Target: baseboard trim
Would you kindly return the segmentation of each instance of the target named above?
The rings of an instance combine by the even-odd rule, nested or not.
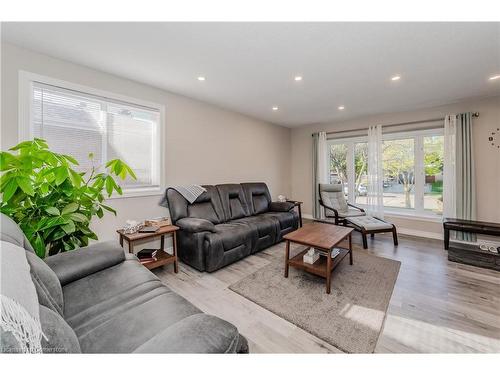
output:
[[[414,236],[418,237],[429,238],[440,240],[443,240],[443,235],[439,233],[423,231],[406,228],[397,228],[398,234],[402,234]]]
[[[397,230],[399,234],[403,234],[408,235],[419,237],[436,239],[439,240],[443,240],[443,235],[440,233],[430,232],[411,229],[409,228],[397,227]],[[302,216],[303,218],[312,220],[314,219],[312,215],[308,214],[303,214]]]

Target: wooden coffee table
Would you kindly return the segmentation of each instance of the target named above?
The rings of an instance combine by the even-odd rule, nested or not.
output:
[[[326,278],[326,293],[330,295],[331,287],[331,276],[332,272],[341,261],[349,254],[351,266],[353,264],[352,247],[352,242],[351,235],[353,228],[315,222],[307,224],[295,231],[289,233],[282,237],[286,240],[285,263],[285,268],[284,277],[288,277],[289,266],[291,266],[322,277]],[[308,251],[310,247],[313,247],[322,253],[317,261],[312,264],[303,262],[303,255]],[[294,257],[290,259],[290,242],[308,246],[308,248],[302,251]],[[331,252],[334,247],[340,248],[340,254],[333,259],[331,257]],[[344,241],[348,241],[348,248],[339,245]]]

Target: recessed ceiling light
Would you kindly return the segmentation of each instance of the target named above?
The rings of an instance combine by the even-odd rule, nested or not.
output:
[[[296,81],[300,81],[304,78],[301,76],[295,76],[294,79]]]
[[[397,81],[401,79],[401,76],[400,75],[396,75],[392,77],[391,78],[392,81]]]
[[[495,80],[500,79],[500,74],[492,76],[488,79],[492,81],[493,80]]]
[[[273,111],[277,111],[279,108],[277,106],[273,106],[272,109]]]
[[[345,106],[340,106],[339,105],[338,110],[342,110],[341,111],[345,109]]]
[[[207,79],[203,76],[199,76],[196,78],[200,81],[204,81]]]

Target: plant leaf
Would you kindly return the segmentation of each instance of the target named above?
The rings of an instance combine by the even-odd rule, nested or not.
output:
[[[24,141],[13,147],[8,150],[10,150],[14,151],[19,150],[25,148],[31,147],[34,143],[33,141]]]
[[[69,216],[70,219],[76,222],[81,222],[81,223],[89,221],[88,220],[88,219],[84,214],[76,212],[72,213]]]
[[[37,234],[33,243],[32,243],[36,253],[38,256],[39,257],[43,259],[45,256],[46,250],[44,242],[40,234],[38,232]]]
[[[137,178],[134,171],[126,164],[124,162],[124,167],[125,167],[129,175],[135,180],[137,179]]]
[[[65,155],[62,155],[65,159],[72,163],[72,164],[79,165],[78,161],[76,159],[69,155],[63,154]]]
[[[114,180],[113,179],[111,176],[107,176],[105,182],[106,190],[108,194],[108,196],[112,196],[111,195],[113,191]]]
[[[3,171],[13,168],[17,162],[17,160],[14,156],[7,152],[1,152],[0,155],[0,170]]]
[[[24,193],[30,196],[33,196],[34,194],[34,190],[31,181],[28,177],[23,177],[19,176],[15,178],[17,183]]]
[[[103,204],[99,205],[106,210],[115,214],[116,216],[116,210],[109,206]]]
[[[68,176],[68,170],[66,167],[62,166],[61,166],[54,169],[55,179],[56,185],[60,185],[65,181]]]
[[[67,224],[62,225],[61,228],[66,234],[70,234],[74,232],[76,228],[74,222],[70,220]]]
[[[70,174],[69,175],[71,181],[76,187],[80,187],[82,182],[82,178],[80,174],[75,171],[71,169],[69,169]]]
[[[44,210],[51,215],[56,216],[60,216],[60,210],[55,207],[49,207]]]
[[[96,213],[96,215],[100,218],[102,218],[104,214],[103,210],[101,209],[103,208],[99,208]]]
[[[80,204],[73,202],[68,204],[63,208],[62,213],[62,215],[65,215],[69,213],[72,213],[78,210]]]
[[[4,202],[8,202],[12,197],[16,191],[18,187],[18,185],[15,179],[12,179],[8,181],[3,189],[3,193],[2,200]]]

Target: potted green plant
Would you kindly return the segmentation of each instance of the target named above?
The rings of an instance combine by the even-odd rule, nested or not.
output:
[[[90,228],[91,219],[95,216],[102,218],[106,210],[117,215],[114,209],[104,204],[105,194],[109,197],[115,192],[121,195],[123,191],[114,178],[124,179],[128,176],[136,179],[134,172],[127,164],[118,159],[111,160],[102,166],[94,166],[87,172],[77,172],[73,167],[79,164],[73,157],[50,151],[46,141],[36,138],[32,141],[21,142],[7,152],[0,152],[0,190],[2,197],[0,211],[14,219],[21,227],[40,258],[87,245],[90,239],[97,240],[97,236]],[[92,159],[94,155],[90,154],[88,158]]]

